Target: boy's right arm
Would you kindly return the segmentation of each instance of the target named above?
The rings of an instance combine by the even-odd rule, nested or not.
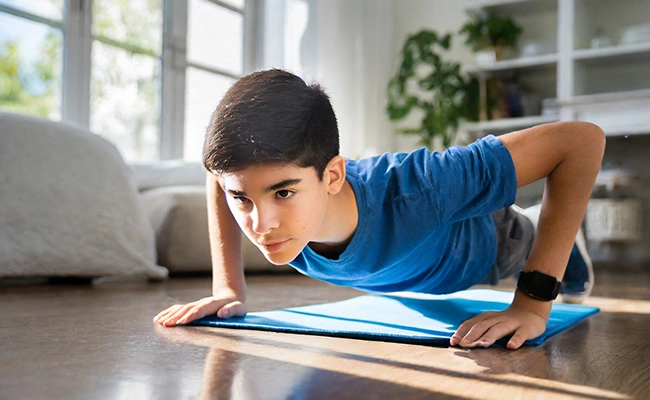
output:
[[[216,314],[219,318],[227,318],[233,316],[242,316],[246,314],[245,299],[246,286],[243,270],[243,263],[241,251],[241,231],[229,209],[223,192],[216,178],[212,173],[208,173],[206,180],[209,232],[213,270],[213,280],[212,295],[188,304],[181,304],[172,306],[158,314],[154,319],[154,323],[159,323],[165,326],[173,326],[179,324],[184,324],[208,315]]]

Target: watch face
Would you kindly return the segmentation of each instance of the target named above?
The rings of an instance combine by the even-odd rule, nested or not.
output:
[[[536,271],[530,272],[522,272],[520,275],[517,286],[518,288],[531,297],[539,300],[550,301],[556,299],[560,289],[560,282],[555,277]]]

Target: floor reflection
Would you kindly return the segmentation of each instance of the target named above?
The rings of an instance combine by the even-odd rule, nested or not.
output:
[[[263,399],[306,398],[362,398],[370,393],[381,394],[383,398],[430,398],[434,394],[452,398],[456,396],[467,397],[469,388],[478,397],[491,398],[506,387],[534,390],[536,394],[551,396],[576,396],[589,399],[604,398],[616,399],[626,397],[619,393],[598,389],[591,385],[579,385],[567,380],[550,378],[566,372],[567,365],[560,365],[568,359],[554,356],[543,347],[529,348],[516,352],[496,348],[468,350],[419,346],[407,347],[414,357],[404,354],[381,354],[382,348],[393,344],[329,338],[314,338],[275,333],[242,331],[207,328],[182,327],[173,329],[157,328],[158,333],[168,340],[211,347],[205,361],[201,398]],[[445,354],[451,358],[449,367],[444,363]],[[443,356],[441,361],[430,358],[431,355]],[[582,365],[579,370],[588,370],[588,366]],[[374,348],[377,356],[367,351]]]
[[[210,347],[205,362],[200,395],[200,399],[307,399],[358,399],[363,392],[367,395],[372,393],[381,394],[381,398],[394,398],[423,399],[432,397],[436,391],[360,376],[354,371],[347,371],[343,368],[339,371],[327,363],[328,351],[321,353],[296,349],[292,350],[285,346],[260,348],[262,345],[253,342],[236,340],[227,336],[222,337],[206,332],[199,332],[192,328],[176,328],[172,329],[157,327],[156,332],[171,342],[183,342]],[[325,364],[324,368],[314,367],[320,364]]]

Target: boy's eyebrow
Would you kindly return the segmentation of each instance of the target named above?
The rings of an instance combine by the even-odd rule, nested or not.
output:
[[[265,192],[270,192],[278,190],[286,187],[295,185],[301,182],[301,179],[288,179],[277,183],[270,186],[265,189]]]
[[[227,188],[227,192],[232,196],[238,197],[242,196],[246,196],[246,193],[243,191],[228,189]]]
[[[264,189],[265,193],[272,192],[286,187],[295,185],[301,182],[301,179],[287,179],[271,185]],[[234,196],[246,196],[246,192],[238,190],[228,189],[227,188],[227,192]]]

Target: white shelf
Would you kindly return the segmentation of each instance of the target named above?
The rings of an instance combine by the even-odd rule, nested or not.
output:
[[[551,67],[555,67],[558,60],[558,55],[555,53],[542,55],[525,57],[514,59],[499,61],[492,64],[476,65],[463,66],[463,71],[468,74],[478,74],[482,72],[490,72],[505,71],[517,69]]]
[[[604,130],[606,137],[623,137],[639,135],[645,135],[650,134],[650,122],[649,124],[629,125],[606,129]]]
[[[629,57],[638,56],[650,58],[650,42],[643,42],[645,43],[630,44],[626,45],[614,46],[604,48],[586,49],[578,49],[573,52],[573,58],[577,61],[586,61],[607,60],[613,58]]]
[[[466,10],[483,9],[493,7],[524,3],[531,2],[531,0],[465,0],[463,5]]]
[[[541,116],[534,116],[513,118],[476,122],[470,122],[463,124],[463,128],[469,132],[486,132],[509,131],[525,128],[540,124],[559,121],[559,115],[543,115]]]
[[[650,99],[650,89],[640,89],[640,90],[606,93],[601,93],[597,94],[576,96],[563,100],[558,100],[559,106],[567,106],[586,105],[619,101],[645,99]]]
[[[544,12],[557,9],[557,0],[465,0],[463,6],[466,12],[473,15],[485,15],[486,10],[502,12],[517,13],[535,13]]]

